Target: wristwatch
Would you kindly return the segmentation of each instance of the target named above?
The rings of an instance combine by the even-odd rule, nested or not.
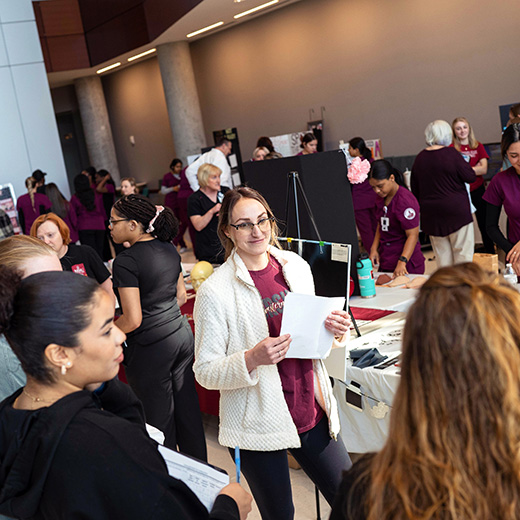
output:
[[[404,256],[400,256],[398,260],[405,263],[405,265],[408,261],[408,259]]]

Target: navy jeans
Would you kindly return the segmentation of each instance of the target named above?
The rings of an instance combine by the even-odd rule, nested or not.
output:
[[[241,450],[241,469],[250,487],[261,514],[263,520],[291,520],[295,517],[287,455],[287,450],[266,452]],[[331,506],[342,479],[343,471],[348,470],[352,465],[350,458],[341,439],[333,440],[329,434],[327,417],[324,415],[317,425],[309,431],[300,434],[301,448],[289,450],[298,463],[324,496]],[[230,449],[230,454],[234,459],[234,450]]]

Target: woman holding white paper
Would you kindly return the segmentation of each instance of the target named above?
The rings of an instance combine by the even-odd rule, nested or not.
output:
[[[296,254],[278,249],[275,218],[265,199],[255,189],[237,188],[226,193],[219,214],[218,234],[226,250],[226,261],[199,289],[194,311],[196,330],[195,376],[205,388],[221,390],[219,442],[224,446],[240,448],[242,469],[257,503],[263,519],[291,520],[294,515],[286,449],[288,449],[331,504],[343,473],[352,464],[342,441],[338,439],[339,417],[329,378],[322,360],[298,359],[284,359],[292,339],[289,334],[279,336],[285,296],[289,291],[305,294],[314,294],[314,283],[309,265]],[[350,318],[346,312],[339,310],[331,313],[325,321],[325,327],[335,335],[333,344],[343,347],[349,334]]]

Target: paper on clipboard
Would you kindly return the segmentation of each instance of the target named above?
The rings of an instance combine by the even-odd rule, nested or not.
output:
[[[345,297],[324,297],[288,292],[285,298],[280,335],[290,334],[292,339],[286,358],[311,359],[323,359],[327,357],[332,347],[334,335],[325,328],[324,323],[327,316],[334,310],[342,310],[345,304]]]
[[[158,448],[166,463],[169,475],[177,479],[182,481],[191,489],[206,508],[211,511],[217,496],[223,488],[230,483],[228,474],[209,465],[160,445]]]

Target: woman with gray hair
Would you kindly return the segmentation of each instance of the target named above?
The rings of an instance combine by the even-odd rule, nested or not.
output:
[[[411,181],[411,188],[419,203],[421,211],[421,229],[429,236],[439,267],[472,261],[474,250],[474,236],[472,215],[468,195],[465,184],[476,181],[475,172],[455,149],[449,147],[453,139],[452,129],[447,121],[437,120],[426,125],[425,134],[427,147],[417,155],[412,168]]]

